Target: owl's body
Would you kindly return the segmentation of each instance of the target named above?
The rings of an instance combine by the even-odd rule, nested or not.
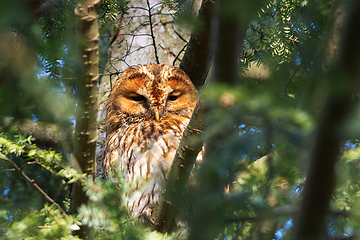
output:
[[[141,65],[128,68],[118,79],[109,97],[106,122],[107,130],[107,139],[102,164],[106,175],[112,167],[123,172],[124,179],[131,186],[124,199],[129,211],[133,217],[149,216],[158,199],[167,172],[175,155],[184,131],[188,124],[198,98],[198,94],[194,86],[188,77],[181,69],[162,64],[160,65]]]

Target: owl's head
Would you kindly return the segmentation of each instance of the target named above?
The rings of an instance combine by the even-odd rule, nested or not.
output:
[[[126,71],[123,72],[117,81],[110,95],[108,105],[108,123],[113,124],[120,123],[121,119],[115,119],[121,115],[126,115],[135,121],[141,121],[145,120],[152,121],[160,121],[175,115],[190,118],[196,104],[198,97],[198,92],[189,78],[182,69],[163,64],[156,64],[152,65],[141,65],[129,67]],[[109,117],[110,114],[114,117]]]

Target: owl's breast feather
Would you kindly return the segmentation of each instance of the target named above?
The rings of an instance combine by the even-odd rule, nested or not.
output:
[[[123,171],[124,177],[132,185],[126,195],[125,201],[130,211],[134,217],[144,214],[149,215],[157,200],[166,176],[182,137],[182,134],[190,119],[182,118],[183,122],[166,120],[166,121],[141,123],[127,128],[121,135],[123,136],[119,143],[120,147],[119,156],[119,168]]]

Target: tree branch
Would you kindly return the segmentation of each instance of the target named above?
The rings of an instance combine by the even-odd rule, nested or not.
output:
[[[203,128],[202,114],[201,111],[200,103],[199,101],[191,118],[188,126],[185,130],[181,141],[176,153],[175,157],[167,174],[166,177],[165,187],[161,193],[157,204],[152,212],[151,220],[154,229],[162,233],[169,232],[173,224],[174,217],[177,212],[176,209],[179,209],[179,202],[191,171],[192,171],[197,155],[202,150],[203,142],[201,139],[201,135]]]
[[[0,157],[13,166],[14,168],[25,180],[27,182],[32,186],[45,198],[48,203],[54,205],[61,213],[65,218],[68,216],[64,210],[60,207],[60,205],[49,196],[38,186],[34,180],[29,178],[22,170],[22,169],[17,166],[17,164],[10,160],[7,156],[0,152]]]
[[[196,29],[191,35],[190,41],[188,43],[187,48],[180,64],[180,68],[185,71],[190,78],[194,84],[196,88],[200,88],[204,83],[210,68],[210,64],[212,60],[213,56],[210,47],[210,35],[211,19],[212,19],[214,3],[208,0],[203,0],[196,22]]]

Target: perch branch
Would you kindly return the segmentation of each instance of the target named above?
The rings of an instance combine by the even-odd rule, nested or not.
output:
[[[179,199],[184,189],[191,171],[192,171],[196,158],[203,145],[200,134],[202,133],[203,125],[201,109],[198,103],[193,115],[188,126],[184,132],[183,137],[178,148],[174,159],[168,173],[167,172],[165,186],[160,195],[159,200],[152,213],[151,220],[154,229],[162,233],[169,232],[173,224],[173,220],[176,213],[177,206],[179,206]]]

